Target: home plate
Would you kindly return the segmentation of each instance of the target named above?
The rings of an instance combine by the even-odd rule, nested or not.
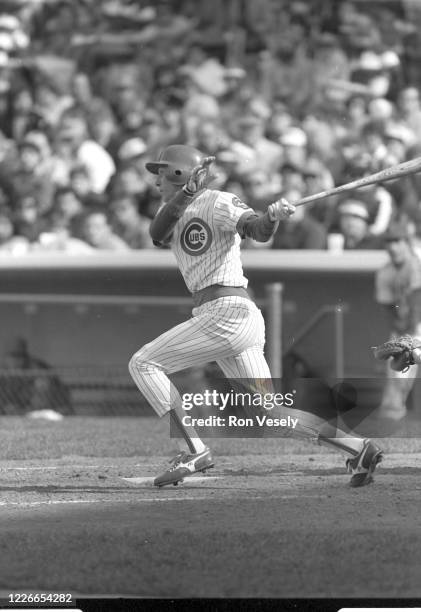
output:
[[[191,485],[201,484],[201,483],[212,480],[212,481],[217,480],[223,478],[219,476],[193,476],[191,477],[186,477],[186,478],[182,484],[185,486],[186,484]],[[122,477],[121,479],[130,484],[139,485],[153,485],[154,479],[153,477]]]

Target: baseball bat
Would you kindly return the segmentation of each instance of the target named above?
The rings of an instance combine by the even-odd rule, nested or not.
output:
[[[369,185],[388,181],[421,171],[421,156],[396,165],[391,166],[380,171],[363,177],[350,182],[303,198],[293,203],[295,206],[299,206],[341,193],[357,189]]]

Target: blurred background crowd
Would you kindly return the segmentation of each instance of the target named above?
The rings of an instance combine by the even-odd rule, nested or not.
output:
[[[306,195],[332,187],[420,155],[421,131],[421,4],[416,0],[221,0],[103,0],[0,0],[0,254],[52,250],[87,254],[98,249],[126,250],[152,247],[147,228],[160,203],[153,176],[144,171],[145,162],[156,157],[166,144],[189,143],[216,157],[216,188],[231,191],[260,212],[281,195],[293,202]],[[405,226],[416,244],[421,244],[420,176],[373,186],[298,208],[291,221],[280,227],[270,244],[245,243],[245,248],[318,249],[382,249],[382,236],[396,221]]]

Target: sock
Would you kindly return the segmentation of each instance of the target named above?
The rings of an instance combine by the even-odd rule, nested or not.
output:
[[[170,410],[170,417],[172,425],[174,425],[182,435],[189,448],[190,452],[195,454],[203,452],[206,448],[206,447],[202,441],[198,436],[195,428],[191,426],[187,426],[182,423],[182,419],[185,415],[185,411],[180,407],[176,406]]]

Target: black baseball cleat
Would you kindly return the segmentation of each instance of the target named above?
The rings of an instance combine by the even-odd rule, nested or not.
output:
[[[214,467],[214,463],[209,448],[205,448],[203,452],[195,454],[189,454],[184,451],[180,453],[169,462],[173,465],[154,480],[154,485],[158,487],[162,487],[170,484],[177,485],[182,482],[184,478],[192,475],[198,472],[206,472],[206,470]]]
[[[373,480],[373,473],[378,463],[382,461],[384,453],[379,447],[370,440],[368,438],[364,443],[363,449],[361,451],[355,458],[347,460],[346,464],[348,472],[352,474],[350,482],[350,487],[359,487],[370,484]]]

